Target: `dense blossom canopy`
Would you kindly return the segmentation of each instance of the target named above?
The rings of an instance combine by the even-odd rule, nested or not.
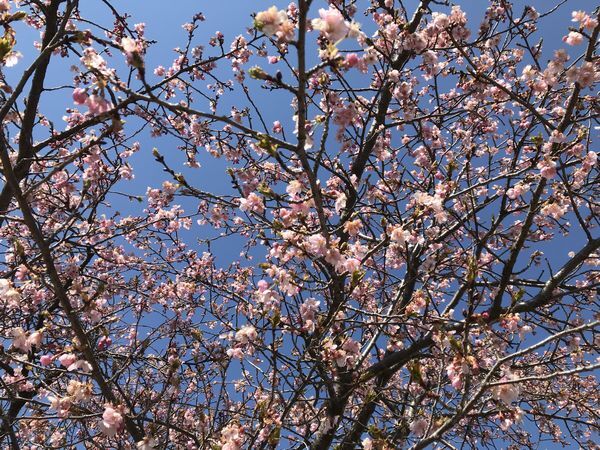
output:
[[[600,307],[600,195],[598,151],[600,59],[598,55],[599,11],[586,1],[540,2],[538,10],[502,0],[476,2],[483,13],[473,19],[466,2],[381,0],[305,0],[272,6],[259,2],[238,35],[216,32],[204,39],[211,18],[198,13],[183,24],[182,41],[168,57],[156,51],[166,30],[156,23],[136,23],[126,3],[109,0],[0,0],[0,118],[3,126],[0,141],[0,448],[16,449],[101,448],[130,449],[365,449],[594,447],[599,429]],[[540,36],[548,22],[564,38],[551,49]],[[556,28],[555,17],[569,17]]]

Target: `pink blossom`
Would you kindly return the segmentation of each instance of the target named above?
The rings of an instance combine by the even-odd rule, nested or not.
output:
[[[597,79],[597,73],[593,63],[586,61],[579,68],[574,66],[569,69],[566,73],[567,80],[571,83],[577,83],[584,88],[592,85]]]
[[[227,356],[231,358],[239,359],[243,359],[244,355],[244,350],[240,347],[232,347],[234,348],[229,348],[226,352]]]
[[[334,266],[338,272],[344,272],[344,264],[345,260],[342,254],[336,247],[328,249],[325,253],[325,260],[330,264]]]
[[[343,210],[345,208],[347,199],[345,194],[341,193],[337,196],[335,203],[335,210],[337,214],[340,214]]]
[[[456,359],[447,367],[446,372],[451,382],[452,387],[455,389],[459,389],[462,387],[463,383],[462,379],[463,375],[462,368],[463,370],[462,361]]]
[[[74,354],[70,353],[66,353],[61,355],[58,359],[60,363],[63,367],[68,367],[75,363],[77,360],[77,356]]]
[[[106,62],[98,53],[93,47],[89,47],[83,50],[83,55],[80,59],[87,67],[98,70],[102,72],[106,71]]]
[[[112,438],[122,428],[124,423],[124,419],[121,412],[112,405],[110,404],[106,404],[105,409],[102,416],[102,422],[100,423],[100,427],[103,433]]]
[[[49,354],[45,354],[40,357],[40,364],[45,367],[50,365],[53,361],[53,356]]]
[[[422,310],[426,306],[427,302],[427,298],[422,290],[417,290],[413,295],[410,302],[407,306],[405,310],[406,314],[410,315],[418,312]]]
[[[495,446],[524,413],[541,430],[516,436],[513,443],[537,446],[554,438],[568,446],[580,436],[559,435],[562,415],[577,420],[583,446],[593,439],[590,408],[599,384],[591,372],[600,340],[591,323],[599,278],[600,250],[594,241],[600,206],[595,199],[598,168],[595,90],[600,64],[586,49],[596,18],[577,10],[559,50],[536,45],[554,21],[530,8],[511,11],[509,2],[491,1],[471,20],[460,7],[437,2],[406,2],[383,0],[361,2],[329,0],[318,6],[292,0],[285,6],[259,6],[253,28],[212,32],[200,13],[188,19],[179,42],[159,42],[175,48],[152,73],[135,69],[147,47],[143,24],[134,25],[125,2],[113,1],[119,13],[88,17],[83,8],[74,12],[64,31],[71,44],[47,49],[51,69],[39,85],[50,92],[68,85],[64,117],[52,113],[52,94],[36,100],[35,83],[0,77],[6,103],[4,160],[13,164],[24,195],[7,192],[0,220],[2,246],[0,376],[10,397],[31,399],[14,418],[14,436],[19,447],[74,448],[89,436],[99,448],[147,450],[169,445],[186,450],[310,446],[323,436],[334,447],[359,420],[364,431],[349,444],[369,450],[416,445],[429,434],[433,445],[452,444],[467,429],[469,446]],[[0,16],[5,19],[4,65],[16,59],[12,26],[19,45],[27,49],[28,28],[40,37],[35,54],[52,34],[41,10],[52,1],[0,0]],[[134,157],[140,141],[152,137],[162,149]],[[114,397],[100,389],[97,370],[103,371]],[[371,399],[382,407],[360,420]],[[369,37],[360,32],[353,18],[368,22]],[[397,414],[386,410],[398,401],[407,405]],[[171,31],[156,24],[152,39]],[[226,22],[236,9],[223,1]],[[48,278],[48,250],[56,268]],[[23,146],[34,149],[34,159],[23,155]],[[387,439],[395,427],[403,439]],[[68,302],[58,302],[61,284]],[[201,162],[206,172],[189,170]]]
[[[27,341],[27,342],[30,347],[33,346],[39,348],[41,344],[43,336],[42,331],[38,330],[36,330],[28,336]]]
[[[22,57],[23,56],[20,52],[16,51],[11,51],[5,57],[3,62],[6,67],[11,67],[15,66]]]
[[[86,383],[80,382],[74,379],[71,379],[67,387],[67,392],[73,401],[82,401],[89,400],[92,394],[92,387],[91,383]]]
[[[436,11],[432,13],[432,16],[433,24],[436,28],[440,30],[444,30],[446,28],[450,25],[450,21],[448,16],[446,14],[442,13]]]
[[[550,179],[554,178],[557,174],[556,166],[557,166],[556,162],[548,160],[541,160],[537,167],[540,171],[540,173],[543,178]]]
[[[283,10],[278,10],[276,6],[271,6],[268,10],[257,13],[255,19],[255,27],[269,36],[274,35],[280,28],[288,19],[286,12]]]
[[[516,383],[509,384],[502,384],[494,387],[492,390],[493,397],[503,402],[508,405],[518,400],[520,390]],[[506,374],[501,378],[500,382],[509,381],[515,379],[514,375],[510,372],[506,372]]]
[[[315,328],[315,322],[316,314],[319,308],[320,302],[313,298],[308,298],[300,307],[300,317],[303,323],[303,331],[310,333],[314,332]]]
[[[573,46],[580,45],[583,41],[583,36],[580,32],[571,31],[568,35],[563,38],[563,41],[569,45]]]
[[[235,336],[235,340],[243,344],[251,343],[257,339],[257,333],[256,328],[250,325],[246,325],[239,330],[238,331]]]
[[[10,333],[13,338],[13,347],[22,351],[22,352],[26,352],[30,351],[33,346],[40,347],[43,335],[41,331],[37,330],[30,334],[29,334],[24,330],[20,327],[16,327],[11,330]]]
[[[260,280],[257,284],[258,290],[256,294],[257,302],[265,308],[265,310],[270,310],[274,309],[278,307],[281,299],[277,292],[269,288],[269,284],[264,280]]]
[[[342,345],[341,348],[331,342],[327,342],[325,345],[325,352],[330,360],[334,361],[338,367],[351,367],[355,365],[360,355],[360,344],[352,338],[348,338]]]
[[[578,73],[578,77],[577,82],[583,87],[589,87],[595,82],[597,77],[597,73],[593,62],[585,61],[579,69]]]
[[[432,196],[427,193],[423,192],[418,192],[413,195],[416,204],[430,209],[434,212],[436,219],[441,222],[445,222],[447,220],[446,213],[444,212],[442,199],[438,195]]]
[[[26,353],[30,350],[31,346],[28,341],[28,336],[25,330],[20,327],[15,327],[10,330],[10,335],[12,336],[13,340],[12,344],[14,348],[18,349]]]
[[[554,143],[562,143],[566,142],[566,138],[563,133],[559,132],[558,130],[554,130],[551,134],[549,140],[549,142]]]
[[[554,202],[546,205],[542,208],[541,213],[545,215],[549,216],[557,220],[564,216],[569,208],[566,206],[561,206],[558,202]]]
[[[61,430],[55,430],[50,437],[49,442],[54,446],[58,448],[60,448],[64,442],[64,440],[66,433],[59,431]]]
[[[362,226],[362,223],[359,218],[351,221],[347,221],[344,225],[344,231],[350,235],[351,236],[357,236]]]
[[[90,363],[84,360],[80,359],[69,365],[67,368],[68,371],[80,371],[86,373],[88,373],[92,371],[92,367]]]
[[[328,8],[330,9],[319,9],[319,14],[320,18],[312,20],[312,27],[316,30],[320,31],[327,39],[334,43],[346,37],[350,30],[349,25],[339,11],[333,7]]]
[[[85,104],[88,98],[88,96],[86,90],[81,88],[76,88],[73,92],[73,99],[75,104],[77,105],[81,105]]]
[[[331,340],[327,340],[322,346],[322,351],[326,359],[338,367],[346,367],[348,362],[348,357],[347,352],[336,344],[334,344]]]
[[[348,258],[344,264],[344,268],[350,273],[353,273],[357,271],[361,266],[361,261],[356,258]]]
[[[127,63],[135,67],[139,67],[143,66],[143,60],[141,59],[141,55],[143,51],[143,47],[141,43],[137,40],[130,38],[126,37],[121,40],[121,45],[124,53],[126,57]]]
[[[512,200],[516,199],[528,191],[530,186],[527,184],[521,183],[517,183],[516,185],[510,188],[506,191],[507,196]]]
[[[538,72],[537,71],[532,65],[528,65],[523,68],[521,78],[524,80],[533,80],[536,76]]]
[[[410,236],[410,232],[409,232],[399,225],[397,225],[392,228],[390,232],[390,239],[395,242],[401,245],[403,245],[407,240]]]
[[[580,22],[584,20],[587,15],[585,12],[586,11],[579,10],[577,11],[572,11],[571,15],[572,17],[572,22]]]
[[[511,332],[514,332],[518,330],[519,324],[519,323],[521,319],[519,314],[509,314],[504,317],[501,321],[501,326],[507,330]]]
[[[107,349],[112,343],[112,339],[108,336],[102,336],[98,341],[97,345],[98,349],[103,350]]]
[[[324,256],[327,251],[327,245],[326,240],[324,236],[320,234],[310,235],[306,240],[308,247],[308,251],[316,256]]]
[[[121,40],[121,45],[123,49],[126,53],[130,53],[135,52],[140,50],[140,46],[138,42],[134,39],[126,37]]]
[[[250,211],[255,212],[261,214],[264,212],[265,208],[262,198],[253,192],[245,198],[239,198],[240,210],[245,211]]]
[[[0,279],[0,295],[4,299],[11,304],[17,305],[20,300],[20,295],[19,291],[15,289],[11,281],[7,279]]]
[[[260,293],[263,293],[268,289],[269,285],[267,281],[263,280],[259,280],[257,284],[258,289]]]
[[[587,29],[592,30],[598,25],[598,21],[583,11],[572,11],[572,22],[579,22],[581,26]]]
[[[303,186],[301,182],[297,180],[291,180],[286,188],[286,192],[293,198],[297,198],[299,194],[303,191]]]
[[[56,411],[60,417],[64,417],[67,415],[70,408],[72,404],[70,397],[60,397],[52,395],[47,397],[50,403],[50,407]]]
[[[522,340],[527,333],[531,333],[533,330],[533,328],[529,325],[524,325],[519,328],[519,335]]]
[[[221,450],[241,450],[244,438],[244,429],[238,424],[230,424],[221,430]]]
[[[96,115],[104,113],[108,111],[112,108],[112,104],[110,103],[102,97],[96,94],[92,94],[86,99],[85,103],[87,107],[88,105],[89,111],[92,115]]]
[[[358,64],[360,60],[357,54],[355,53],[351,53],[347,54],[344,61],[344,66],[345,64],[346,68],[350,68],[354,67]]]
[[[583,161],[583,166],[590,169],[595,166],[598,160],[598,156],[596,152],[591,151],[586,154],[586,155]]]

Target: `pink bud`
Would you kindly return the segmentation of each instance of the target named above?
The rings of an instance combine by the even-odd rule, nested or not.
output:
[[[351,53],[347,55],[345,59],[345,63],[346,67],[351,68],[357,65],[359,61],[359,59],[356,53]]]
[[[97,344],[98,349],[103,350],[107,348],[112,344],[112,340],[111,338],[107,336],[104,336],[100,338]]]
[[[43,366],[49,366],[53,361],[53,356],[49,354],[45,354],[40,357],[40,364]]]

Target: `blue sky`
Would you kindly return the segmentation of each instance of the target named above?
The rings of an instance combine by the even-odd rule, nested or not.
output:
[[[146,57],[146,66],[151,77],[152,69],[159,65],[168,67],[176,56],[172,49],[185,44],[186,34],[181,25],[190,20],[195,13],[202,12],[206,18],[197,31],[196,43],[206,45],[209,38],[218,30],[224,33],[227,48],[233,38],[239,34],[247,35],[245,29],[252,25],[251,14],[273,4],[285,8],[287,1],[271,1],[224,0],[220,2],[189,0],[174,0],[170,2],[155,0],[128,0],[126,9],[132,16],[131,23],[146,22],[146,37],[157,41],[149,50]],[[561,40],[570,25],[570,12],[574,9],[591,9],[598,4],[592,0],[570,0],[542,23],[539,34],[544,40],[544,59],[549,59],[554,49],[567,47]],[[290,97],[284,94],[268,92],[258,88],[259,81],[250,80],[248,85],[256,87],[254,94],[267,119],[268,126],[273,120],[289,121],[291,117],[289,103]],[[70,91],[66,86],[63,90],[45,94],[46,101],[42,103],[43,112],[57,122],[57,127],[61,127],[61,118],[64,114],[64,108],[71,106]],[[17,48],[25,57],[16,67],[6,70],[9,80],[14,81],[26,64],[32,61],[36,53],[32,47],[33,39],[38,40],[40,36],[20,27],[17,37],[18,41]],[[142,150],[133,161],[145,168],[152,158],[151,149],[156,146],[167,156],[174,156],[168,149],[175,144],[168,138],[154,139],[141,135]],[[102,2],[82,1],[82,15],[92,17],[100,23],[112,23],[110,12]],[[469,16],[471,29],[475,29],[480,22],[488,1],[471,0],[458,2]],[[226,178],[217,170],[201,170],[194,175],[202,180],[202,188],[227,188]],[[47,85],[69,83],[67,72],[67,61],[55,58],[51,66]],[[157,179],[152,170],[134,170],[137,179],[130,185],[140,196],[148,185],[155,187]],[[555,1],[537,0],[533,1],[514,1],[514,11],[521,11],[524,5],[532,5],[541,13],[555,5]],[[229,114],[229,105],[240,104],[238,95],[223,100],[221,113]],[[362,23],[368,33],[374,29],[364,16],[357,15],[356,20]],[[200,163],[215,164],[207,154],[200,154]],[[116,54],[113,61],[123,69],[122,59]],[[410,11],[418,1],[413,0],[405,2]],[[318,7],[323,6],[318,2],[310,16],[316,16]],[[267,71],[276,72],[278,66],[266,66]],[[200,102],[197,108],[208,107]]]

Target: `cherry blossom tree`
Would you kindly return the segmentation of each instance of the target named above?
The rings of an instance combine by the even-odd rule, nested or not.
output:
[[[161,25],[136,23],[125,3],[109,0],[0,0],[1,175],[0,208],[0,448],[14,449],[103,448],[128,449],[366,449],[595,447],[599,425],[600,270],[600,193],[598,156],[599,11],[585,1],[540,2],[539,10],[498,0],[488,2],[483,17],[472,17],[466,2],[381,0],[306,0],[269,7],[260,3],[237,36],[215,32],[209,40],[198,37],[212,23],[200,13],[184,20],[181,45],[161,65],[149,64],[159,43],[145,32]],[[566,10],[573,19],[550,31],[565,37],[552,49],[541,38],[547,24]],[[91,3],[105,15],[85,15]]]

